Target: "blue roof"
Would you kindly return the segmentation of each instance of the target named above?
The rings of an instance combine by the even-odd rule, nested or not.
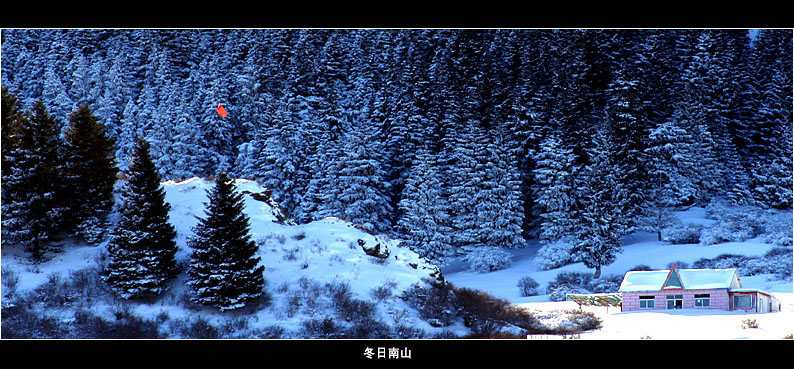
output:
[[[737,273],[736,269],[675,269],[678,274],[681,283],[685,289],[727,289],[731,287],[734,277]],[[630,271],[625,275],[618,292],[660,291],[665,288],[665,282],[671,270],[659,270],[657,271]]]

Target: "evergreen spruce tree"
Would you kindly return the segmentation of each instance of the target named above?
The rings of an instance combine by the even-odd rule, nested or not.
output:
[[[58,125],[54,117],[48,114],[43,103],[39,101],[32,107],[32,112],[17,120],[18,127],[14,139],[16,143],[6,159],[12,164],[3,179],[3,235],[25,246],[31,253],[34,260],[40,261],[51,243],[59,238],[66,210],[63,203],[64,195],[62,184],[63,160],[59,152],[60,143]]]
[[[707,202],[715,192],[719,182],[721,173],[714,142],[709,131],[694,114],[689,104],[683,102],[675,105],[673,115],[664,122],[653,129],[648,136],[649,146],[645,151],[648,156],[648,185],[653,197],[652,201],[667,206],[690,206]]]
[[[206,205],[205,216],[194,229],[195,234],[188,243],[193,250],[189,272],[190,279],[188,283],[195,293],[194,302],[211,305],[223,311],[240,308],[262,296],[265,281],[263,275],[264,266],[258,266],[260,258],[254,256],[258,250],[249,233],[249,219],[244,213],[243,196],[234,190],[234,181],[222,173],[217,177],[215,187],[208,191],[209,201]]]
[[[625,201],[623,211],[629,224],[634,224],[640,216],[640,210],[645,204],[647,195],[645,182],[647,178],[646,160],[644,151],[647,145],[649,124],[642,108],[646,93],[640,81],[640,76],[644,73],[641,68],[642,64],[638,61],[643,56],[637,46],[638,42],[631,37],[631,31],[619,32],[622,54],[618,54],[618,61],[611,81],[605,91],[607,112],[610,120],[610,138],[620,144],[615,146],[614,158],[623,179],[629,198]]]
[[[398,205],[403,215],[398,221],[396,228],[398,233],[408,247],[421,256],[433,261],[441,263],[448,257],[454,256],[455,251],[450,242],[451,225],[449,215],[446,210],[446,200],[442,195],[440,178],[432,157],[424,151],[417,156],[417,163],[411,170],[404,190],[404,194]]]
[[[273,198],[288,214],[293,215],[299,208],[305,185],[301,182],[308,176],[304,173],[305,151],[304,139],[286,101],[277,105],[273,118],[266,127],[261,128],[252,142],[255,153],[253,168],[253,175],[263,183],[267,189],[271,191]]]
[[[535,203],[540,208],[538,212],[542,220],[540,224],[540,239],[546,241],[554,241],[573,236],[575,227],[576,198],[575,193],[575,158],[571,149],[564,146],[558,135],[553,133],[542,142],[538,152],[534,158],[536,168],[532,171],[535,177],[533,193]]]
[[[326,181],[328,190],[322,194],[323,203],[331,206],[323,208],[325,215],[337,216],[376,232],[391,230],[390,215],[392,210],[389,195],[389,184],[386,173],[378,159],[380,145],[372,140],[372,136],[360,137],[366,134],[365,129],[362,133],[354,132],[346,135],[341,157],[334,161],[332,166],[328,172]]]
[[[69,195],[68,229],[90,243],[96,242],[101,238],[105,225],[106,218],[114,203],[113,191],[118,169],[116,165],[114,139],[106,135],[105,128],[92,113],[87,104],[83,104],[69,116],[70,125],[65,136],[65,154],[66,166],[64,179]]]
[[[516,175],[517,169],[513,156],[507,152],[500,135],[497,133],[488,143],[483,154],[482,177],[481,188],[477,196],[481,205],[477,209],[480,220],[478,238],[483,245],[507,248],[520,248],[524,246],[525,241],[522,236],[522,231],[521,227],[524,222],[524,211],[520,193],[520,178]]]
[[[169,222],[170,205],[165,201],[165,192],[160,186],[160,179],[149,153],[149,143],[139,137],[134,148],[127,172],[127,179],[122,190],[119,221],[111,234],[111,239],[108,245],[109,261],[104,279],[121,298],[128,299],[158,295],[164,291],[169,280],[175,276],[178,270],[175,258],[177,247],[175,240],[176,232],[174,228]]]
[[[74,110],[75,104],[72,99],[68,96],[66,89],[61,80],[52,67],[48,67],[43,79],[43,89],[41,97],[45,105],[50,107],[51,113],[54,116],[61,122]],[[59,130],[63,128],[59,126]]]
[[[8,199],[4,196],[8,193],[5,186],[7,176],[11,171],[14,162],[8,160],[9,155],[18,145],[18,135],[21,125],[22,112],[18,103],[18,99],[8,91],[8,88],[2,87],[2,106],[0,109],[2,116],[2,127],[0,127],[0,134],[2,134],[2,141],[0,145],[0,150],[2,150],[2,161],[0,165],[0,169],[2,177],[2,189],[3,203]]]
[[[743,186],[735,186],[740,183],[741,176],[744,172],[742,164],[730,133],[732,121],[730,117],[729,102],[733,98],[728,71],[729,67],[726,57],[727,53],[717,37],[718,33],[714,30],[704,30],[697,33],[695,40],[694,49],[682,74],[685,92],[691,96],[689,102],[693,118],[698,119],[698,123],[707,128],[716,144],[714,150],[718,153],[720,176],[721,181],[715,190],[724,194],[730,191],[739,191],[728,195],[736,202],[741,202],[747,195]]]
[[[590,165],[585,167],[578,185],[579,189],[578,200],[581,204],[581,210],[577,213],[576,238],[571,252],[575,255],[575,259],[583,261],[586,266],[595,269],[594,278],[600,278],[602,266],[608,265],[615,261],[617,253],[621,251],[621,237],[629,232],[631,224],[624,211],[625,205],[629,200],[629,193],[625,179],[618,169],[619,165],[613,156],[616,151],[615,145],[602,127],[597,132],[593,140],[594,146],[590,148]]]
[[[749,133],[752,155],[749,165],[752,175],[750,186],[755,202],[764,207],[783,209],[791,209],[792,203],[792,64],[792,30],[761,30],[752,55],[753,81],[758,91],[756,95],[753,125]]]

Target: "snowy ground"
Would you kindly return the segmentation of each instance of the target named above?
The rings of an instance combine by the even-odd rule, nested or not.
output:
[[[384,236],[373,236],[342,220],[329,218],[302,225],[286,225],[277,223],[274,208],[246,193],[244,197],[245,211],[251,221],[251,235],[260,247],[261,265],[265,266],[266,289],[273,298],[271,305],[244,316],[248,321],[248,327],[254,329],[276,325],[294,333],[301,329],[301,322],[308,319],[334,317],[336,313],[330,306],[327,296],[306,295],[323,289],[312,290],[306,286],[323,286],[327,283],[348,283],[354,297],[363,300],[372,300],[371,293],[375,287],[390,286],[392,296],[378,303],[379,320],[388,324],[403,324],[423,329],[431,334],[438,330],[424,321],[398,297],[402,290],[437,271],[437,267],[422,260],[415,253]],[[105,243],[98,246],[67,244],[62,252],[40,265],[33,265],[23,251],[15,247],[2,247],[2,270],[12,270],[18,278],[17,291],[32,290],[46,282],[51,275],[58,273],[64,277],[77,270],[96,266],[98,258],[105,248]],[[181,182],[165,181],[166,201],[171,204],[170,220],[177,230],[178,262],[187,264],[191,252],[186,240],[193,234],[191,228],[198,223],[196,216],[204,217],[204,204],[207,200],[206,191],[215,184],[197,178]],[[222,314],[209,307],[198,312],[187,308],[183,302],[186,292],[184,272],[173,283],[163,297],[152,303],[127,303],[135,314],[148,319],[153,319],[163,312],[171,319],[191,319],[200,314],[211,323],[218,325],[240,316],[234,313]],[[388,258],[379,258],[367,255],[359,244],[359,239],[369,248],[379,243],[390,252]],[[237,190],[261,194],[265,189],[253,181],[237,180]],[[114,306],[100,305],[91,308],[97,314],[111,317]],[[64,311],[63,316],[66,321],[73,312]],[[447,327],[455,332],[462,327]]]
[[[422,329],[431,334],[441,331],[420,319],[417,313],[396,296],[407,287],[432,274],[437,268],[418,258],[416,254],[383,236],[373,236],[339,219],[330,218],[303,225],[286,225],[277,223],[273,207],[245,194],[245,210],[251,220],[252,237],[259,245],[268,291],[273,298],[271,305],[243,316],[251,329],[279,326],[296,333],[306,319],[334,316],[324,296],[308,296],[307,282],[323,284],[338,282],[348,283],[356,298],[371,300],[371,292],[376,287],[392,285],[392,296],[378,303],[379,320],[391,325],[402,324]],[[581,334],[581,339],[779,339],[794,332],[794,295],[791,282],[771,281],[771,274],[741,278],[744,287],[760,288],[774,293],[783,302],[783,311],[776,313],[752,313],[692,310],[623,313],[616,308],[585,307],[603,319],[603,329]],[[514,261],[509,269],[484,274],[471,272],[460,261],[442,267],[445,278],[457,286],[482,290],[533,311],[549,312],[579,308],[574,302],[550,302],[547,295],[521,297],[516,284],[521,277],[532,276],[543,288],[562,271],[593,272],[580,263],[546,271],[538,270],[532,259],[541,245],[532,240],[524,249],[512,250]],[[623,252],[619,254],[616,262],[602,269],[604,274],[622,274],[639,263],[661,270],[674,261],[693,262],[701,258],[711,258],[726,253],[762,255],[775,246],[755,240],[706,246],[694,245],[673,245],[657,241],[655,234],[637,233],[626,238]],[[17,291],[33,290],[58,272],[66,278],[70,272],[95,266],[105,246],[68,245],[45,264],[34,265],[29,262],[26,254],[17,248],[4,245],[0,257],[2,269],[13,271],[18,278]],[[197,222],[196,216],[204,217],[205,191],[214,185],[209,182],[195,178],[184,182],[165,182],[166,200],[173,206],[169,218],[178,231],[178,261],[186,263],[191,252],[186,242]],[[190,319],[200,315],[213,324],[219,325],[229,321],[231,314],[221,314],[209,307],[200,311],[186,307],[183,301],[187,292],[183,273],[163,297],[152,303],[131,303],[127,305],[138,315],[152,320],[164,312],[172,319]],[[358,244],[360,239],[369,247],[379,243],[390,251],[388,258],[382,259],[366,255]],[[709,223],[702,208],[693,208],[679,215],[686,222]],[[250,193],[261,193],[264,189],[254,181],[237,180],[237,189]],[[111,317],[115,306],[99,304],[92,308],[96,314]],[[302,304],[295,312],[289,312],[291,297],[303,296]],[[756,319],[759,328],[741,328],[744,319]],[[443,329],[466,335],[467,328],[457,325]],[[63,319],[67,321],[74,312],[64,311]]]
[[[671,312],[620,312],[620,308],[582,307],[603,319],[603,329],[581,334],[582,339],[705,339],[779,339],[794,332],[794,288],[791,281],[786,282],[772,280],[772,275],[741,276],[743,287],[762,289],[773,293],[782,302],[782,311],[773,313],[752,313],[685,309]],[[510,268],[489,273],[478,273],[466,270],[466,266],[459,262],[452,263],[442,268],[445,278],[457,286],[483,290],[533,311],[546,311],[578,309],[578,305],[572,301],[558,302],[549,301],[548,295],[521,297],[517,284],[521,277],[530,276],[544,287],[562,271],[593,272],[580,262],[551,270],[539,270],[532,259],[541,245],[531,241],[526,248],[512,251],[515,260]],[[706,246],[696,245],[674,245],[658,241],[655,234],[639,232],[625,238],[623,252],[618,254],[616,262],[603,268],[603,275],[614,274],[622,275],[636,265],[643,264],[655,269],[666,269],[669,263],[680,261],[691,263],[701,258],[712,258],[725,253],[759,256],[777,246],[763,243],[757,239]],[[693,208],[679,214],[684,222],[707,224],[714,221],[705,218],[705,211],[701,208]],[[741,327],[744,319],[756,319],[759,327],[755,329],[745,329]]]

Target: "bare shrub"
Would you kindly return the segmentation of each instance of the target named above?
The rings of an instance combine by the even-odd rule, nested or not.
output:
[[[457,308],[455,304],[455,296],[452,289],[452,285],[448,283],[437,283],[431,280],[425,280],[424,283],[418,283],[413,285],[406,289],[400,297],[410,306],[418,311],[422,319],[431,322],[431,325],[443,326],[447,326],[451,325],[457,316]]]
[[[748,319],[750,318],[743,320],[741,325],[743,329],[754,329],[759,327],[759,325],[756,319]]]
[[[387,299],[393,295],[393,290],[397,287],[397,283],[393,281],[387,281],[380,286],[374,287],[370,292],[371,297],[378,301],[383,301]]]
[[[539,283],[529,276],[526,276],[519,279],[517,286],[519,288],[521,296],[535,296],[539,294],[538,286],[539,288]]]
[[[300,336],[306,338],[320,338],[324,339],[347,338],[345,330],[343,326],[337,324],[334,320],[329,317],[320,318],[305,320],[301,322]]]
[[[160,331],[160,325],[159,321],[144,319],[133,314],[128,310],[122,309],[114,312],[115,320],[107,320],[92,313],[84,310],[79,310],[75,312],[73,325],[76,337],[81,338],[112,339],[155,339],[162,338]]]

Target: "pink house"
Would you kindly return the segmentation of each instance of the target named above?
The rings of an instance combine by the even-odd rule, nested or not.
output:
[[[780,302],[770,293],[762,290],[742,288],[741,281],[736,269],[677,269],[674,264],[670,270],[644,271],[632,271],[627,273],[618,291],[622,294],[622,311],[680,309],[705,309],[740,310],[758,312],[780,311]]]

